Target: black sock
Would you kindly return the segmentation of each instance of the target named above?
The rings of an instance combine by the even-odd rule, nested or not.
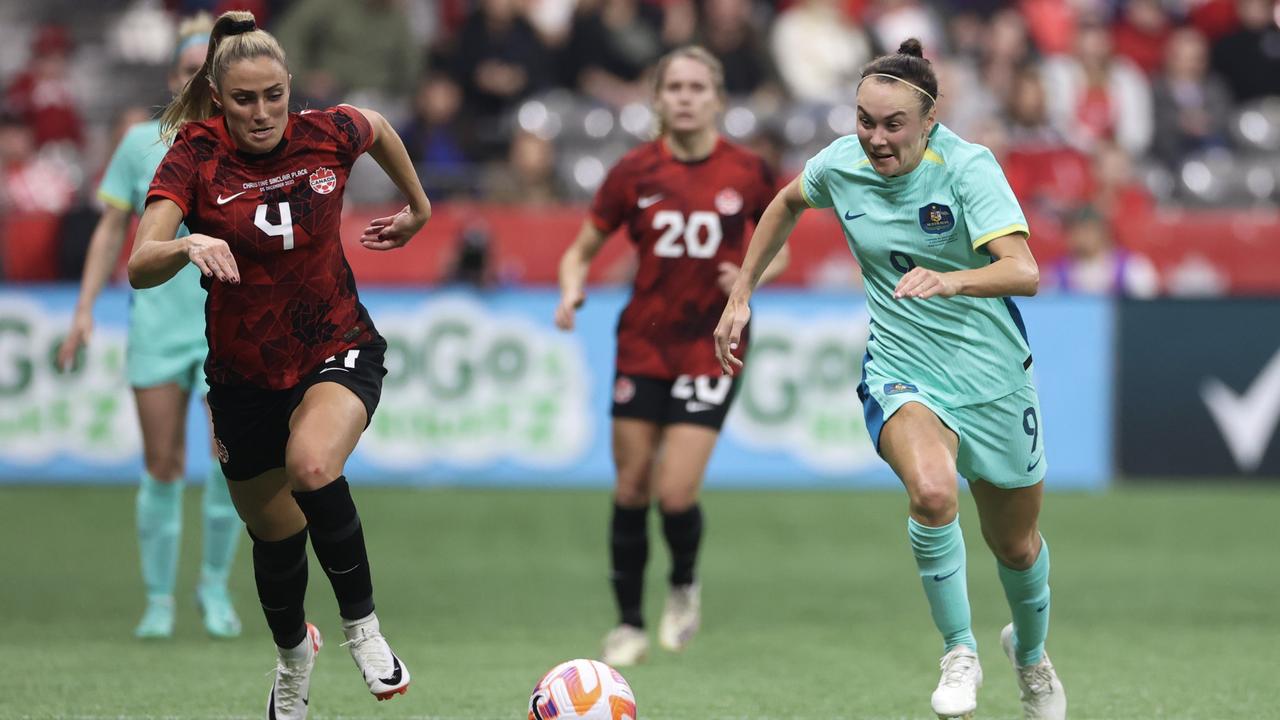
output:
[[[703,516],[699,505],[695,504],[685,511],[674,513],[662,512],[663,532],[671,553],[672,563],[670,581],[671,585],[688,585],[694,583],[694,569],[703,533]]]
[[[647,521],[648,507],[634,508],[624,508],[615,503],[612,516],[610,542],[612,566],[611,579],[622,623],[640,628],[644,626],[642,611],[643,577],[648,555]]]
[[[292,536],[278,541],[265,541],[249,533],[252,542],[254,572],[259,600],[276,645],[283,648],[294,648],[302,642],[306,635],[304,601],[308,575],[306,547],[307,533],[305,529]]]
[[[318,490],[301,492],[294,491],[293,495],[306,518],[314,552],[331,583],[342,618],[349,620],[361,619],[372,613],[374,608],[370,569],[360,520],[344,475]]]

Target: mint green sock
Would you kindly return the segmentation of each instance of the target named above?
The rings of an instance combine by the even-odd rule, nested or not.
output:
[[[181,536],[183,483],[181,479],[168,483],[159,482],[144,471],[136,498],[136,518],[143,580],[149,598],[173,596]]]
[[[206,478],[203,494],[203,548],[201,572],[201,585],[225,587],[228,579],[230,567],[234,559],[237,545],[244,527],[231,500],[226,479],[216,458]]]
[[[939,527],[927,527],[908,517],[908,532],[912,549],[934,622],[944,639],[944,653],[959,645],[965,645],[976,651],[977,643],[971,629],[971,616],[967,590],[965,546],[958,517],[949,524]]]
[[[1030,568],[1021,571],[1010,569],[997,561],[998,574],[1011,610],[1014,628],[1014,640],[1017,662],[1020,667],[1040,663],[1048,630],[1050,611],[1050,588],[1048,582],[1050,566],[1049,549],[1041,536],[1041,548],[1037,558]]]

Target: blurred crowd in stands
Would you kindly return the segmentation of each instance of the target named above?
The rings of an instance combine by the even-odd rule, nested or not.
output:
[[[431,198],[538,207],[589,199],[610,165],[631,146],[652,136],[650,67],[667,49],[689,43],[701,43],[724,62],[729,100],[723,122],[726,135],[760,151],[786,179],[836,136],[854,132],[853,96],[861,65],[908,37],[920,38],[940,77],[939,119],[964,137],[991,147],[1028,212],[1055,219],[1068,237],[1100,223],[1104,236],[1117,215],[1154,212],[1158,206],[1274,208],[1280,194],[1280,5],[1269,0],[472,0],[104,0],[0,1],[0,214],[39,212],[64,217],[64,238],[91,226],[96,182],[123,128],[152,114],[165,102],[163,81],[178,18],[198,10],[251,9],[289,53],[296,107],[323,107],[344,101],[381,110],[398,126]],[[379,203],[395,196],[376,171],[356,169],[347,202]]]

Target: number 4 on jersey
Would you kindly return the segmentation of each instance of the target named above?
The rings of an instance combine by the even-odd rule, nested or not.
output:
[[[261,230],[269,236],[283,237],[283,250],[287,251],[294,248],[294,233],[290,207],[288,202],[280,202],[278,206],[280,224],[271,224],[267,218],[268,204],[261,204],[257,206],[255,214],[255,226]]]

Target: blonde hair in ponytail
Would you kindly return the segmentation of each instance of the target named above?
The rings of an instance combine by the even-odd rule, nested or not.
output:
[[[287,69],[283,49],[272,35],[256,27],[253,14],[246,11],[229,11],[218,17],[211,28],[208,49],[203,67],[165,108],[160,117],[161,134],[165,143],[171,143],[184,123],[208,119],[219,112],[213,101],[212,89],[218,86],[228,67],[237,61],[265,56],[274,59]],[[247,23],[252,29],[244,29]]]
[[[699,62],[709,69],[717,93],[723,101],[726,96],[723,63],[706,49],[698,45],[688,45],[676,49],[669,52],[660,59],[656,65],[654,75],[654,93],[655,105],[660,94],[667,70],[674,60],[680,58],[686,58]],[[658,116],[658,137],[664,136],[668,129],[659,111]]]

